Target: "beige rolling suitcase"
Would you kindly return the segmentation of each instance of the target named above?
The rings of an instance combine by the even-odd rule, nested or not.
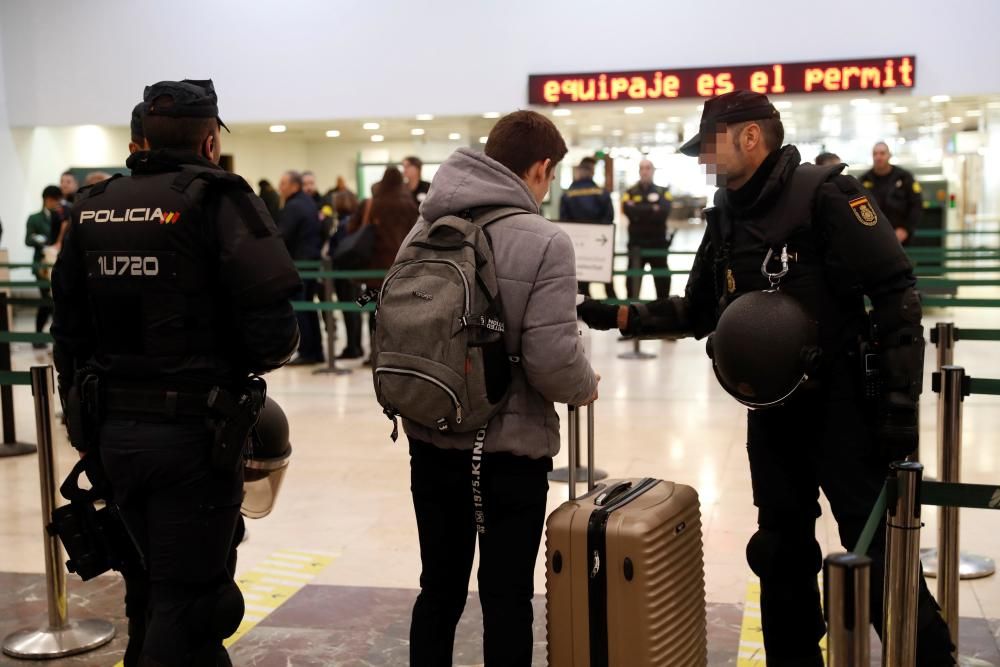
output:
[[[688,486],[650,478],[606,481],[590,488],[586,495],[575,500],[576,453],[579,436],[579,410],[570,409],[570,500],[554,511],[548,519],[546,532],[548,667],[705,667],[707,660],[704,575],[699,503],[696,491]],[[593,411],[588,412],[592,460]]]

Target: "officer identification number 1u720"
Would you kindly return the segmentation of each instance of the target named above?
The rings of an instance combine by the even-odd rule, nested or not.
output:
[[[96,258],[100,274],[104,276],[159,276],[159,258],[153,256],[146,257],[138,256],[101,255]]]

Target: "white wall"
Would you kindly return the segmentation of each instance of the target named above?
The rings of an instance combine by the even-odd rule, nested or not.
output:
[[[7,100],[12,125],[121,124],[146,85],[161,79],[213,77],[220,93],[223,118],[237,122],[407,116],[417,113],[448,115],[510,110],[526,103],[527,74],[638,68],[723,65],[906,54],[918,55],[917,94],[957,94],[1000,93],[1000,42],[994,33],[1000,22],[1000,3],[995,0],[918,0],[844,1],[833,5],[794,0],[770,0],[753,8],[741,0],[698,2],[635,0],[617,5],[599,0],[384,0],[378,3],[343,0],[88,0],[8,0],[0,4],[3,60],[7,63]]]

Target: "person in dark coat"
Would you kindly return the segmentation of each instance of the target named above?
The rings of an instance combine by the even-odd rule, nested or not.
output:
[[[271,183],[265,179],[259,180],[259,196],[264,202],[268,211],[271,215],[272,219],[276,221],[280,219],[281,206],[280,201],[280,196]]]
[[[321,257],[320,223],[318,210],[313,200],[302,190],[302,176],[297,172],[289,171],[282,175],[279,185],[279,191],[285,203],[279,218],[278,228],[294,261],[317,260]],[[299,323],[300,336],[299,355],[288,365],[307,365],[323,363],[324,359],[318,313],[314,311],[300,312],[296,313]],[[319,292],[318,280],[304,280],[301,292],[294,300],[312,301]]]
[[[328,256],[332,257],[347,234],[351,219],[359,209],[357,197],[347,189],[335,193],[332,199],[332,206],[337,220],[337,224],[328,242]],[[342,311],[346,336],[346,346],[337,358],[348,360],[361,358],[363,354],[361,342],[361,316],[359,312]],[[357,285],[349,279],[335,279],[334,286],[337,300],[343,303],[351,303],[357,299],[359,290]]]

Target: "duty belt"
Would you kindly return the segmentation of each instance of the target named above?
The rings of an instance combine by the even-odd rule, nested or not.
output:
[[[177,417],[201,417],[217,414],[217,410],[209,406],[209,392],[198,393],[156,390],[126,390],[109,388],[104,395],[106,413],[112,414],[116,413],[137,414],[170,418]]]

